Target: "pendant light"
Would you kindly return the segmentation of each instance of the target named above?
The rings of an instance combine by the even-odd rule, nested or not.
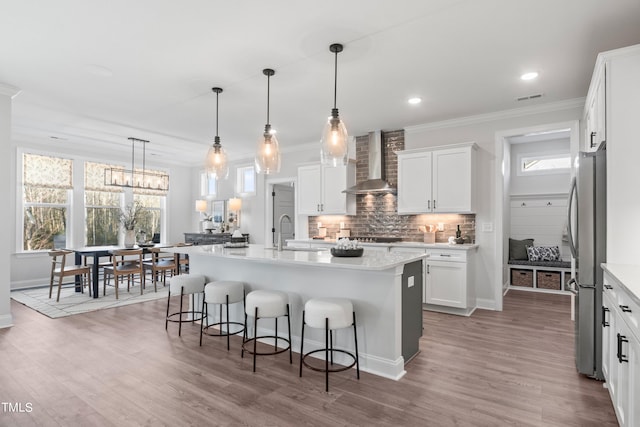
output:
[[[278,142],[275,134],[272,130],[269,121],[270,83],[270,77],[274,75],[276,71],[268,68],[263,70],[263,74],[267,76],[267,120],[264,132],[262,136],[259,140],[255,160],[256,171],[259,173],[266,174],[278,173],[280,170],[280,154]]]
[[[206,161],[206,170],[208,175],[217,179],[224,179],[228,178],[229,168],[227,159],[227,155],[220,143],[220,138],[218,134],[218,99],[219,95],[223,90],[217,87],[212,88],[212,90],[216,95],[216,133],[213,145],[208,150]]]
[[[336,166],[340,164],[346,165],[348,152],[348,136],[346,128],[343,121],[339,117],[338,110],[336,106],[337,90],[337,54],[343,50],[343,44],[331,44],[329,48],[335,55],[334,86],[334,105],[329,118],[322,135],[321,144],[321,160],[322,164],[327,165]]]

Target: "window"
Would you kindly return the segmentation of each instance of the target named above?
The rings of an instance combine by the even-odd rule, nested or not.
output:
[[[120,226],[119,222],[120,208],[122,204],[123,194],[123,189],[120,187],[104,185],[104,170],[113,167],[113,165],[89,162],[85,162],[85,200],[86,230],[85,241],[87,246],[114,245],[118,243],[119,230]]]
[[[214,199],[217,195],[217,179],[213,176],[211,176],[205,172],[201,172],[200,192],[201,196],[205,197],[208,199]]]
[[[570,170],[571,162],[570,153],[558,153],[560,154],[544,155],[527,155],[525,154],[518,156],[518,175],[551,174],[568,173]]]
[[[245,167],[237,167],[237,185],[238,193],[245,196],[250,195],[256,195],[256,181],[255,166],[247,166]]]
[[[65,247],[68,234],[67,224],[69,219],[73,161],[69,159],[25,153],[22,157],[23,207],[23,239],[22,249],[27,251],[52,249],[56,247]]]
[[[151,194],[138,194],[134,189],[134,202],[139,203],[145,208],[145,214],[141,222],[136,227],[136,233],[144,233],[146,237],[146,240],[150,240],[155,234],[161,234],[161,219],[163,210],[163,206],[165,197]]]

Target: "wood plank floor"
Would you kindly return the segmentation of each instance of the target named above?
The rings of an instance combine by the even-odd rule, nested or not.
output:
[[[0,409],[0,426],[176,426],[191,425],[320,426],[351,425],[438,426],[595,426],[618,425],[604,384],[577,375],[573,360],[573,325],[569,318],[568,296],[512,291],[505,297],[504,312],[478,311],[468,318],[424,311],[424,335],[420,341],[421,353],[407,365],[407,375],[398,382],[363,373],[359,382],[352,371],[331,375],[330,393],[325,393],[322,374],[307,369],[300,380],[294,352],[294,365],[289,365],[286,354],[258,359],[258,373],[251,373],[251,358],[240,359],[239,338],[234,337],[229,353],[223,340],[205,337],[203,348],[198,346],[198,326],[183,325],[182,337],[177,337],[177,325],[170,325],[168,334],[164,329],[165,300],[160,300],[53,320],[12,301],[15,326],[0,331],[0,402],[32,403],[33,411],[17,413]]]

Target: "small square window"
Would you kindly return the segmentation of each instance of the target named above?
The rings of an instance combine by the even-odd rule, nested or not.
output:
[[[245,167],[237,167],[237,183],[238,193],[245,196],[250,195],[256,195],[256,175],[254,166],[247,166]]]
[[[200,181],[200,195],[209,199],[214,199],[217,195],[217,179],[213,176],[211,176],[205,172],[201,172]]]

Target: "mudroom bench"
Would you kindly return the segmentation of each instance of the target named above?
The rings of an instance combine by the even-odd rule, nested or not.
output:
[[[571,263],[568,261],[539,261],[517,260],[511,260],[508,262],[509,270],[509,286],[515,289],[563,292],[568,291],[566,285],[571,276]]]

